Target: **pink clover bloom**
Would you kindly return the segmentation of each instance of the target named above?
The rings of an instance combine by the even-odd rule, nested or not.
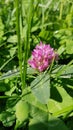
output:
[[[41,41],[40,44],[36,45],[35,49],[32,51],[32,55],[31,59],[28,60],[28,64],[33,68],[39,71],[40,72],[44,71],[45,70],[49,67],[53,60],[53,59],[57,60],[58,58],[58,54],[56,53],[55,52],[53,48],[48,44],[49,45],[43,44]]]

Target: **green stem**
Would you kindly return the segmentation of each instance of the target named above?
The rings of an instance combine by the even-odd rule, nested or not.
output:
[[[70,114],[70,111],[73,111],[73,105],[71,105],[67,107],[62,109],[63,110],[58,111],[54,113],[53,112],[53,116],[56,116],[57,117],[66,113],[66,116],[69,112]]]
[[[6,96],[0,96],[0,99],[5,99],[10,98],[14,99],[21,98],[18,96],[10,96],[4,95]]]
[[[27,29],[24,43],[24,52],[25,50],[24,59],[24,63],[23,76],[24,82],[24,86],[26,86],[26,81],[27,67],[28,54],[30,51],[30,40],[31,26],[32,17],[33,7],[33,0],[32,0],[30,1],[29,1],[28,5],[29,3],[29,5],[27,17]]]
[[[47,113],[48,117],[47,116],[47,121],[49,121],[49,113],[48,104],[46,104],[47,109]]]
[[[42,7],[42,30],[44,26],[44,7]],[[42,5],[43,4],[43,0],[41,0]]]
[[[12,57],[5,62],[0,68],[0,72],[12,59],[16,56],[14,56]]]
[[[22,73],[22,46],[21,41],[20,28],[20,9],[19,4],[20,6],[20,0],[16,0],[16,27],[17,31],[18,45],[18,55],[19,61],[20,73],[22,84],[22,89],[23,91],[23,86]]]
[[[62,15],[64,2],[63,0],[61,1],[60,10],[60,14],[59,19],[61,20],[62,19]]]
[[[51,64],[49,71],[49,75],[51,71],[54,63],[55,57],[54,57]]]

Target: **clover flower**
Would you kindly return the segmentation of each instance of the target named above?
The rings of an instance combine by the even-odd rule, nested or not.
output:
[[[35,49],[32,51],[32,54],[31,59],[28,60],[28,64],[33,68],[39,71],[40,72],[44,71],[45,70],[49,67],[53,60],[53,59],[57,60],[58,58],[58,54],[56,54],[53,48],[50,47],[52,46],[48,45],[50,44],[46,45],[41,42],[39,43],[41,44],[36,45]]]

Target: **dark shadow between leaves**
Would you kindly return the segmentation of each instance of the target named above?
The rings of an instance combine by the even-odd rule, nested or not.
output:
[[[29,130],[69,130],[66,126],[63,121],[57,118],[58,119],[54,119],[50,120],[47,122],[41,123],[43,122],[37,122],[29,126]]]
[[[50,92],[51,96],[49,97],[59,102],[62,102],[62,98],[56,87],[53,87],[52,85]]]
[[[32,125],[30,125],[29,130],[48,130],[47,126],[40,122],[36,123]]]
[[[71,79],[62,79],[62,85],[68,94],[72,97],[73,97],[73,80]],[[69,87],[70,86],[72,87]]]

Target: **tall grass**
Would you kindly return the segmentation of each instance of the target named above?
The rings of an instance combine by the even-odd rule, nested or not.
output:
[[[23,63],[24,61],[23,67],[24,65],[23,69],[24,67],[23,71],[23,75],[24,79],[23,77],[24,81],[24,86],[26,86],[26,81],[27,67],[28,54],[30,51],[30,42],[31,30],[32,18],[33,6],[33,2],[35,1],[31,0],[31,1],[28,0],[28,11],[26,20],[27,24],[26,35],[24,41],[24,53],[25,51],[24,56]]]
[[[18,45],[18,55],[19,61],[20,73],[22,85],[22,89],[23,91],[26,86],[26,81],[27,67],[28,54],[30,51],[30,38],[31,30],[31,26],[32,22],[31,24],[32,18],[33,6],[33,2],[35,1],[31,0],[31,1],[28,0],[28,11],[26,19],[27,25],[25,36],[26,35],[25,37],[24,35],[24,42],[23,46],[24,50],[22,50],[21,34],[20,24],[22,23],[21,27],[22,26],[23,29],[23,19],[21,19],[21,16],[23,16],[23,12],[19,10],[22,10],[22,3],[23,5],[22,1],[18,0],[16,0],[16,27],[17,31]],[[24,5],[24,9],[25,7],[27,5]]]
[[[16,28],[17,32],[18,46],[18,54],[19,62],[20,72],[22,84],[22,90],[23,88],[23,80],[22,67],[22,45],[21,41],[20,28],[20,1],[18,0],[14,1],[16,2],[15,6],[16,4]]]

